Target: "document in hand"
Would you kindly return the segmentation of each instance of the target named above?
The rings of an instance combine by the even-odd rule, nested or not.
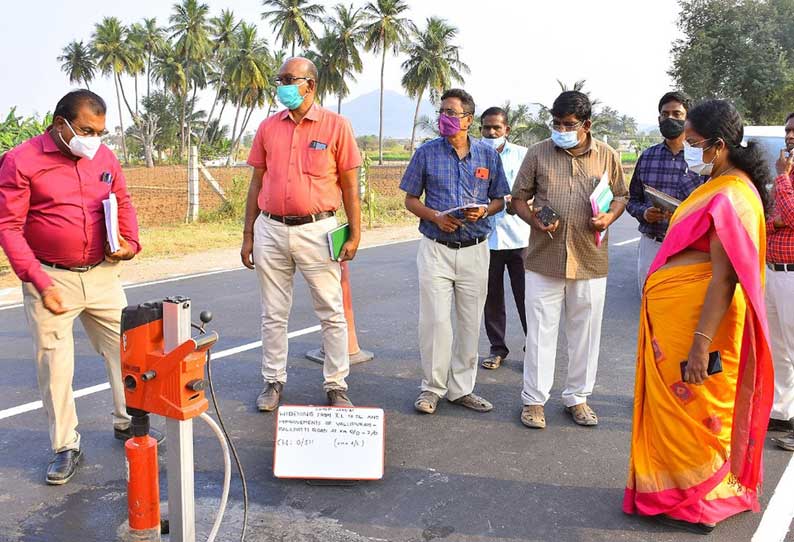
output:
[[[646,196],[653,206],[663,211],[667,211],[671,213],[675,212],[678,207],[682,202],[676,198],[645,184],[642,185]]]
[[[601,213],[608,211],[614,196],[609,185],[608,173],[605,171],[596,187],[590,197],[591,206],[594,217]],[[603,240],[606,235],[606,231],[595,231],[595,245],[600,247]]]
[[[451,208],[444,211],[436,211],[434,215],[439,216],[447,215],[455,211],[473,208],[487,208],[489,204],[473,203],[468,204]]]
[[[349,224],[345,223],[332,230],[327,233],[330,254],[331,260],[338,261],[343,246],[350,236]]]
[[[120,247],[118,221],[118,206],[116,197],[114,193],[110,193],[109,198],[103,201],[103,205],[107,238],[111,253],[118,251]]]

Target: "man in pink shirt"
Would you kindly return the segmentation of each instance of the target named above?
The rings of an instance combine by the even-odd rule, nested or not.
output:
[[[101,97],[86,89],[67,93],[57,104],[52,124],[45,133],[30,139],[0,157],[0,243],[22,285],[25,311],[34,343],[38,382],[43,404],[48,416],[50,441],[55,454],[47,469],[47,484],[64,485],[74,474],[81,456],[76,410],[72,390],[74,365],[73,322],[79,317],[94,348],[104,359],[114,401],[113,424],[116,438],[127,439],[131,434],[120,373],[120,354],[119,339],[121,310],[127,305],[119,277],[119,261],[132,259],[140,250],[137,221],[119,162],[111,151],[100,142],[105,130],[106,105]],[[121,249],[111,254],[107,245],[102,202],[113,192],[117,199]]]
[[[263,375],[265,386],[256,403],[259,411],[272,411],[277,408],[287,375],[287,324],[292,301],[293,277],[296,269],[300,270],[310,288],[316,313],[322,324],[325,358],[323,370],[324,386],[330,406],[353,407],[346,393],[349,369],[347,329],[343,305],[340,262],[354,258],[360,239],[360,210],[358,176],[361,159],[349,121],[314,103],[317,84],[317,69],[309,59],[297,57],[286,60],[276,79],[278,98],[286,108],[260,123],[247,161],[254,169],[248,195],[241,256],[244,266],[257,271],[262,301]],[[338,261],[331,260],[326,234],[338,225],[334,214],[343,201],[350,231],[349,240],[344,243]]]

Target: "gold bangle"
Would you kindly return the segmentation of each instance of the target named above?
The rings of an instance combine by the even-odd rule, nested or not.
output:
[[[699,331],[694,331],[694,335],[703,337],[709,341],[709,343],[713,343],[713,339],[704,333],[703,333]]]

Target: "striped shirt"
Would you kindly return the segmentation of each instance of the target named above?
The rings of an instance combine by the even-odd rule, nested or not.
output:
[[[646,199],[643,184],[650,186],[671,196],[682,201],[686,199],[692,191],[705,182],[707,177],[690,172],[685,160],[683,150],[674,155],[664,141],[645,150],[638,159],[629,187],[630,197],[626,210],[639,222],[639,232],[651,237],[664,237],[669,224],[666,220],[657,222],[652,224],[645,221],[644,216],[645,211],[653,205]]]
[[[591,221],[593,215],[589,197],[605,171],[616,201],[625,203],[629,197],[618,153],[607,144],[590,137],[589,146],[584,153],[576,156],[567,151],[557,147],[548,139],[530,147],[519,171],[512,193],[513,198],[527,200],[534,198],[533,209],[539,209],[547,204],[560,215],[560,224],[552,239],[548,235],[535,232],[530,237],[525,266],[527,270],[553,277],[569,279],[589,279],[605,277],[608,273],[608,232],[600,247],[596,246]]]
[[[768,262],[782,264],[794,264],[794,180],[792,176],[780,175],[775,179],[774,194],[774,206],[767,222],[767,249],[766,258]],[[774,219],[779,219],[785,223],[785,227],[779,228],[774,227]]]

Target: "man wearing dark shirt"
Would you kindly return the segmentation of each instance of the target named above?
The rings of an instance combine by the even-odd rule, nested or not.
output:
[[[655,207],[646,197],[643,185],[647,185],[682,201],[696,188],[704,182],[706,178],[689,171],[683,154],[684,140],[684,126],[688,110],[692,103],[690,98],[682,92],[668,92],[659,101],[659,125],[664,141],[645,150],[638,160],[630,184],[630,197],[627,207],[628,212],[639,221],[640,240],[638,251],[638,286],[641,293],[649,269],[660,247],[666,233],[670,215]]]

